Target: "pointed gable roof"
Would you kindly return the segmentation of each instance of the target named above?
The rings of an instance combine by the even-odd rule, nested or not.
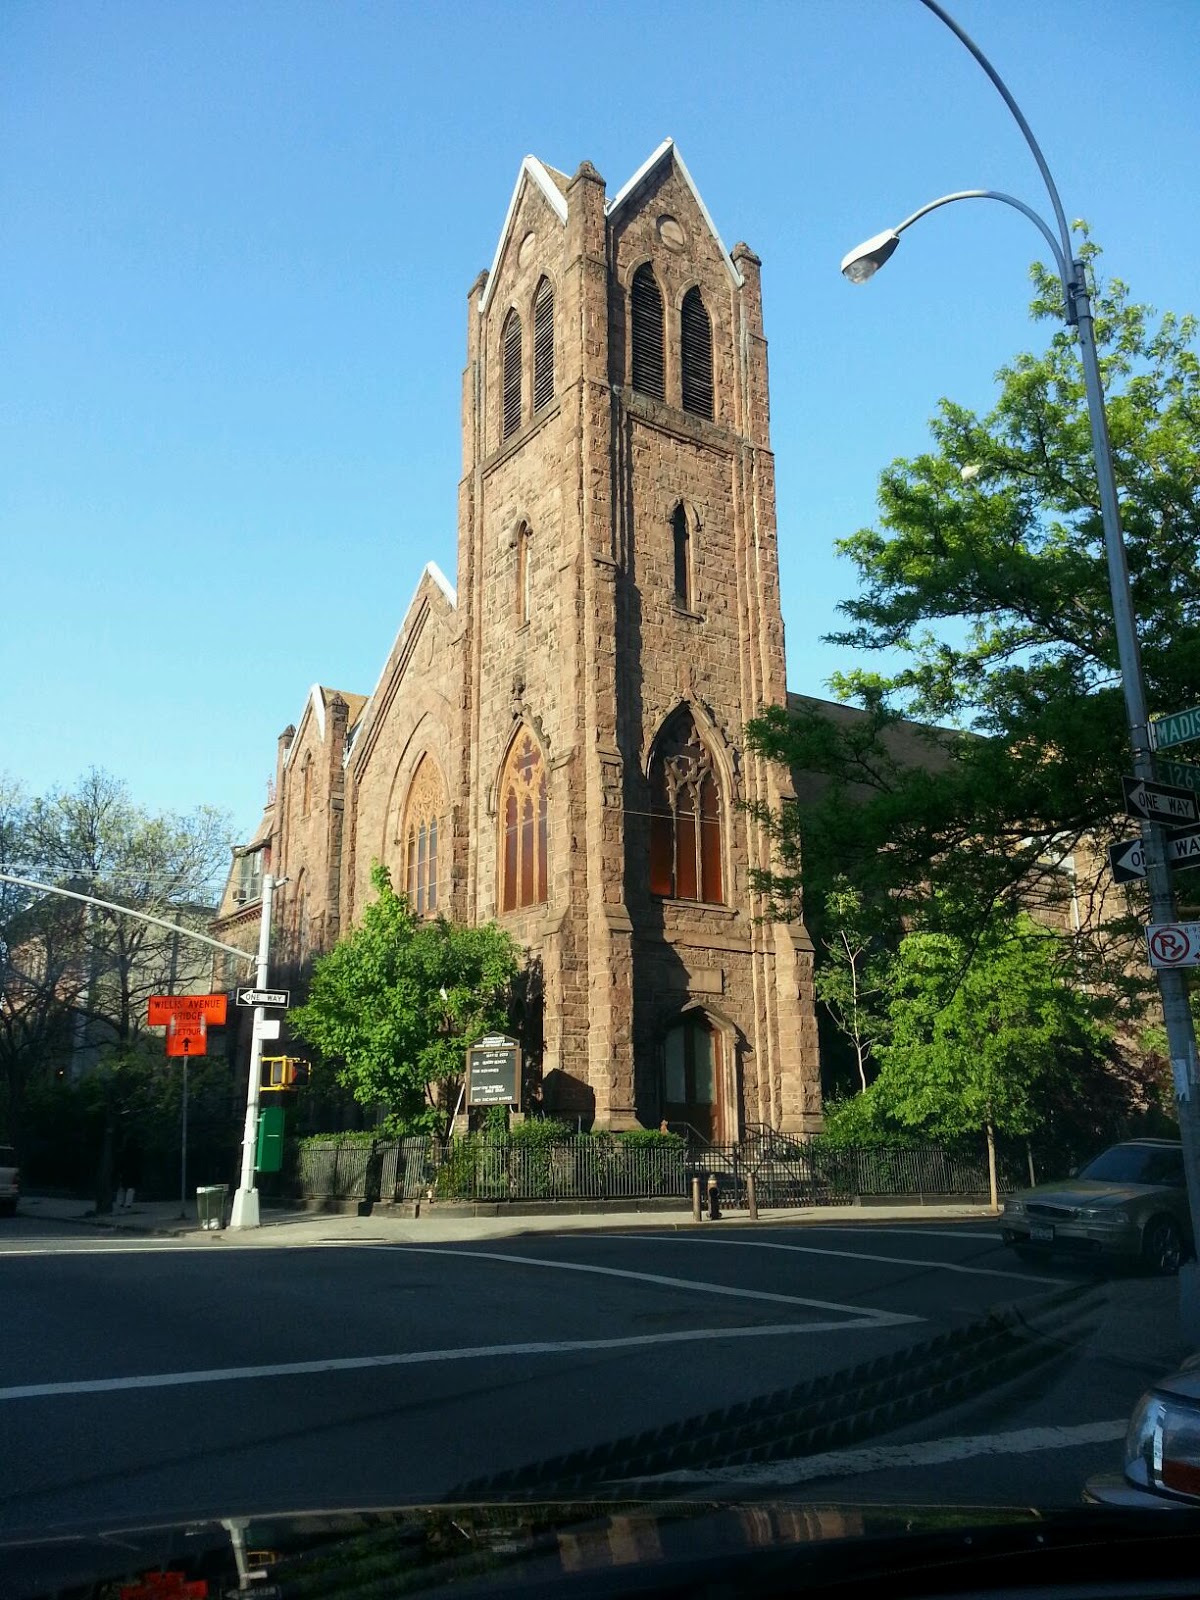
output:
[[[292,759],[301,742],[301,734],[310,716],[315,720],[319,739],[323,743],[326,737],[326,715],[329,704],[336,698],[340,698],[348,707],[348,725],[352,726],[366,704],[368,697],[358,693],[338,690],[316,683],[309,690],[296,732],[286,752],[283,764],[285,769],[291,765]]]
[[[421,598],[432,588],[441,595],[452,613],[457,609],[457,591],[433,560],[426,562],[392,644],[370,695],[364,698],[356,716],[349,725],[344,764],[348,766],[361,738],[370,728],[390,700],[398,670],[405,659],[414,624],[420,619],[422,613]]]
[[[672,138],[667,137],[656,149],[618,192],[606,205],[606,214],[610,219],[614,218],[632,198],[642,185],[668,161],[673,160],[676,170],[689,190],[717,246],[735,287],[742,288],[743,277],[729,255],[710,214]]]
[[[512,195],[490,270],[479,300],[480,315],[487,311],[497,277],[498,269],[511,234],[518,206],[526,185],[532,183],[543,195],[560,222],[565,226],[567,219],[567,205],[565,197],[566,178],[548,167],[532,155],[527,155],[523,160]]]

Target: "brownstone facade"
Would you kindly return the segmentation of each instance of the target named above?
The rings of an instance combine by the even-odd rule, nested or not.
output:
[[[298,726],[282,737],[274,801],[252,846],[289,878],[277,901],[281,949],[301,968],[361,913],[373,861],[383,860],[422,912],[503,923],[528,950],[542,990],[541,1098],[544,1107],[601,1127],[687,1123],[709,1138],[736,1139],[752,1124],[799,1132],[819,1126],[820,1092],[809,939],[801,926],[771,923],[750,872],[768,861],[768,840],[743,806],[782,798],[778,774],[744,750],[744,720],[786,697],[759,261],[744,244],[727,253],[678,154],[669,140],[614,198],[588,162],[570,180],[529,157],[523,165],[493,263],[468,291],[457,590],[427,566],[374,691],[366,698],[313,687]],[[254,908],[245,861],[236,864],[220,923],[251,934]]]

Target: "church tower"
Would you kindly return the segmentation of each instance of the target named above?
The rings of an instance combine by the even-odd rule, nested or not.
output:
[[[668,139],[612,199],[590,162],[568,178],[529,156],[523,163],[491,269],[469,291],[459,521],[461,826],[456,826],[456,902],[468,921],[497,918],[530,951],[541,978],[544,1025],[543,1096],[546,1109],[607,1128],[667,1124],[725,1142],[758,1125],[799,1133],[819,1126],[820,1093],[810,945],[802,926],[771,923],[750,874],[768,863],[768,841],[744,803],[780,803],[781,775],[744,751],[745,720],[787,698],[758,257],[742,244],[727,252],[679,154]]]

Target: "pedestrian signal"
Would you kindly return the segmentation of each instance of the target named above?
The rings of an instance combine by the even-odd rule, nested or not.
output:
[[[310,1078],[310,1062],[290,1056],[264,1057],[260,1061],[260,1092],[286,1092],[306,1086]]]

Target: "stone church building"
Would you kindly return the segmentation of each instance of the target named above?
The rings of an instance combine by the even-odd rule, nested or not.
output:
[[[759,260],[745,243],[728,252],[675,146],[668,139],[614,196],[588,161],[570,178],[529,157],[523,162],[490,268],[468,290],[456,586],[428,564],[370,695],[312,687],[298,722],[280,737],[273,800],[252,840],[238,852],[216,925],[218,937],[254,947],[263,870],[288,877],[276,900],[275,948],[297,974],[361,917],[373,861],[384,861],[419,913],[474,923],[496,918],[526,948],[541,997],[535,1087],[544,1108],[605,1128],[687,1123],[706,1138],[732,1141],[757,1125],[801,1133],[820,1125],[820,1087],[810,941],[802,925],[771,922],[750,873],[769,862],[769,840],[745,806],[787,798],[786,776],[745,751],[744,722],[787,694]]]

